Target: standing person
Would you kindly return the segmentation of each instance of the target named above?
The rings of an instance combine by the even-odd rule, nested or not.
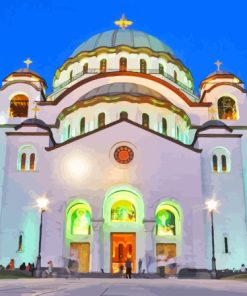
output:
[[[126,263],[125,261],[126,273],[126,278],[127,278],[131,279],[132,269],[132,263],[130,259],[131,258],[127,258]]]
[[[160,278],[161,276],[162,278],[165,277],[165,267],[167,258],[166,254],[165,256],[163,251],[160,251],[158,256],[157,257],[157,265],[159,269]]]
[[[140,258],[138,262],[138,273],[141,274],[142,272],[142,259]]]
[[[45,271],[47,275],[48,276],[52,276],[53,267],[53,263],[50,259],[50,261],[48,261],[47,265],[48,263],[48,269],[45,270]]]

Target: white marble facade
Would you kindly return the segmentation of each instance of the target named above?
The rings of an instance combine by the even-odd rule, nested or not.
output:
[[[135,267],[140,257],[147,272],[156,272],[156,244],[175,244],[177,258],[180,267],[211,268],[211,244],[210,221],[205,205],[206,200],[214,196],[221,205],[215,216],[215,238],[217,269],[236,268],[247,261],[247,214],[246,181],[247,145],[246,141],[247,119],[246,93],[242,81],[233,74],[219,70],[211,74],[200,84],[200,97],[193,94],[193,80],[189,70],[173,54],[171,50],[155,38],[138,31],[120,29],[103,33],[91,38],[80,46],[56,72],[53,82],[54,91],[46,96],[46,83],[38,74],[28,69],[21,69],[10,74],[4,79],[0,94],[0,264],[6,265],[12,257],[18,266],[23,262],[36,262],[38,248],[40,213],[34,205],[37,197],[45,195],[50,200],[49,209],[43,214],[42,265],[52,259],[57,267],[64,267],[64,257],[68,257],[72,243],[87,243],[89,247],[87,272],[104,270],[111,273],[114,253],[112,242],[113,233],[134,234],[133,256]],[[121,200],[131,203],[135,211],[135,220],[113,221],[112,206]],[[170,211],[174,217],[174,232],[158,234],[157,215],[159,209]],[[87,229],[82,224],[74,231],[74,214],[69,212],[73,207],[83,205],[89,217]],[[35,101],[39,110],[35,119],[33,110]],[[116,158],[117,149],[129,148]]]

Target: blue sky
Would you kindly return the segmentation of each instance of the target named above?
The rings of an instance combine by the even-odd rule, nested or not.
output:
[[[74,0],[67,1],[63,0],[23,1],[12,0],[12,1],[1,1],[0,12],[1,43],[0,50],[0,76],[1,80],[11,72],[25,66],[23,62],[27,56],[33,60],[31,68],[42,76],[47,82],[51,91],[52,79],[56,70],[71,54],[78,45],[93,35],[108,30],[116,28],[114,21],[120,18],[122,13],[125,13],[126,17],[134,22],[132,29],[140,30],[155,36],[161,40],[170,47],[178,58],[191,70],[195,83],[195,88],[197,92],[200,81],[216,69],[214,63],[218,58],[223,62],[222,69],[233,73],[240,77],[243,81],[247,81],[247,28],[246,21],[247,1],[243,0],[231,1],[227,0],[189,1],[145,0],[141,1],[127,0],[94,1]]]

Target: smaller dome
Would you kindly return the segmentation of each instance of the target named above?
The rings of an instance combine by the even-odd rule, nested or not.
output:
[[[20,124],[25,125],[38,125],[45,126],[47,127],[48,125],[43,121],[39,119],[35,118],[29,118],[25,120]]]
[[[225,129],[231,130],[225,123],[219,120],[208,120],[210,121],[206,121],[198,130],[199,131],[211,128],[227,128]]]
[[[41,77],[38,73],[34,71],[29,68],[21,68],[17,70],[13,73],[28,73],[32,74],[41,78]]]
[[[16,127],[15,129],[17,130],[23,127],[28,126],[36,126],[46,130],[50,130],[49,126],[43,121],[39,119],[35,118],[29,118],[27,119],[22,122],[17,126]]]
[[[211,73],[207,76],[207,78],[217,75],[234,75],[231,73],[226,71],[220,70],[216,70],[218,71],[215,71]]]

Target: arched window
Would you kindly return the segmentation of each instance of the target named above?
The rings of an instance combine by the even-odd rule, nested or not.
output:
[[[127,71],[127,59],[123,57],[121,57],[119,63],[119,67],[120,71]]]
[[[160,62],[159,65],[159,74],[164,75],[164,67]]]
[[[226,156],[224,155],[221,156],[222,168],[222,172],[226,172],[227,171],[227,167]]]
[[[21,171],[25,171],[26,169],[26,153],[22,153],[21,158]]]
[[[35,146],[27,145],[26,146],[22,146],[18,151],[17,162],[17,170],[20,171],[34,171],[38,168],[36,168],[37,163],[36,154],[37,156],[36,149],[33,147]]]
[[[67,138],[68,140],[71,136],[71,128],[70,123],[67,128]]]
[[[83,117],[82,119],[81,117],[80,124],[80,134],[84,134],[85,132],[85,117]]]
[[[72,81],[73,77],[73,70],[70,71],[69,80]]]
[[[22,252],[23,250],[23,235],[21,235],[23,234],[19,235],[18,246],[18,252]]]
[[[177,126],[176,130],[176,134],[178,141],[180,138],[180,131],[178,126]]]
[[[100,71],[101,73],[106,72],[107,68],[107,60],[106,59],[102,59],[100,62]]]
[[[76,204],[70,208],[67,214],[67,232],[71,235],[89,235],[91,232],[91,213],[89,210],[87,205],[82,203],[78,203],[80,204]]]
[[[105,113],[100,113],[98,116],[98,127],[102,127],[105,126]]]
[[[218,147],[213,150],[212,165],[212,171],[217,173],[225,173],[230,172],[231,168],[231,164],[230,153],[227,149],[222,147]]]
[[[161,208],[161,209],[157,211],[156,216],[156,234],[159,236],[173,235],[172,236],[176,235],[176,230],[175,217],[174,213],[170,210],[165,208]]]
[[[167,135],[167,120],[164,118],[162,118],[162,133],[163,135]]]
[[[143,113],[142,116],[142,123],[143,127],[148,128],[149,128],[149,115],[147,113]]]
[[[238,116],[235,102],[231,97],[223,96],[218,101],[218,113],[219,119],[228,120],[237,120],[238,118]]]
[[[120,114],[120,119],[128,119],[128,113],[126,111],[122,111]]]
[[[143,59],[141,59],[140,62],[140,72],[143,73],[147,73],[147,64],[145,60]]]
[[[88,63],[85,63],[83,66],[83,74],[87,74],[88,72]]]
[[[10,104],[9,118],[10,117],[27,117],[28,115],[28,109],[29,101],[27,97],[27,96],[19,94],[20,95],[16,95],[11,99]]]
[[[174,69],[174,81],[177,82],[177,73]]]
[[[135,222],[136,220],[136,210],[134,206],[130,201],[126,200],[120,200],[113,204],[111,210],[111,222]]]
[[[218,163],[217,156],[215,155],[213,155],[213,171],[216,172],[218,171]]]
[[[31,153],[30,158],[30,171],[34,171],[35,169],[35,154],[33,153]]]

